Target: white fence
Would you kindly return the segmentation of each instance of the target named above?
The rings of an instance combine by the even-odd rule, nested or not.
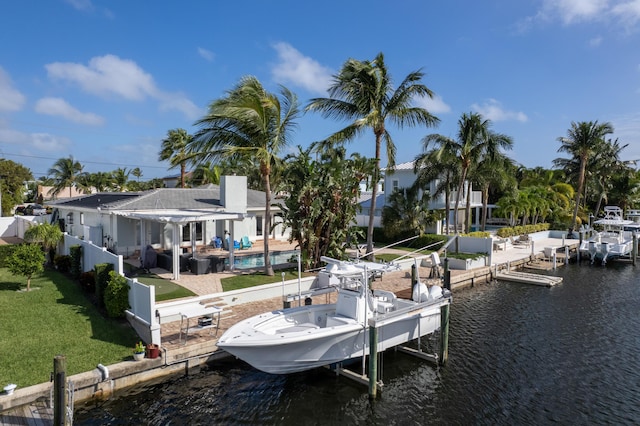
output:
[[[81,266],[82,272],[93,270],[96,264],[105,263],[110,263],[114,265],[114,270],[120,274],[124,275],[123,259],[122,255],[117,255],[108,251],[105,247],[96,246],[90,241],[83,240],[65,233],[58,252],[59,254],[66,255],[70,255],[70,247],[78,245],[82,247],[82,264]]]

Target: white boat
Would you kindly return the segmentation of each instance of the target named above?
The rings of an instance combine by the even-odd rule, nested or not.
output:
[[[592,264],[597,260],[605,264],[608,260],[630,255],[633,247],[633,236],[631,231],[626,230],[628,227],[633,225],[633,221],[623,219],[622,209],[614,206],[606,206],[604,209],[605,213],[604,217],[595,221],[594,225],[598,226],[603,230],[596,232],[587,240],[582,241],[580,248],[581,254],[589,256]]]
[[[367,262],[346,262],[328,258],[323,258],[328,264],[324,274],[337,281],[337,302],[333,304],[310,305],[267,312],[244,320],[229,328],[218,341],[218,346],[256,368],[267,373],[278,374],[294,373],[369,355],[369,325],[375,326],[378,331],[378,352],[435,332],[440,329],[440,309],[451,302],[451,293],[438,286],[427,287],[424,283],[416,284],[412,300],[400,299],[392,292],[380,290],[369,291],[368,282],[370,270],[379,271],[389,267]]]

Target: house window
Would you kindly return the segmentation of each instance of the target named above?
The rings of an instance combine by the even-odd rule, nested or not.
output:
[[[203,236],[202,235],[202,222],[197,222],[193,223],[189,223],[183,226],[182,231],[182,241],[187,242],[191,241],[191,226],[195,225],[196,234],[195,239],[197,241],[202,241]]]
[[[392,192],[399,190],[399,180],[392,180]]]
[[[256,236],[262,236],[263,234],[263,217],[258,215],[257,217],[256,215]]]
[[[83,225],[84,225],[84,213],[82,212],[80,212],[80,224]]]

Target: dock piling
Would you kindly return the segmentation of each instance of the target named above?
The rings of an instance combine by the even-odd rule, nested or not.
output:
[[[67,398],[66,379],[66,357],[63,355],[58,355],[54,357],[54,369],[53,373],[54,389],[53,387],[54,395],[54,420],[53,424],[57,426],[64,426],[69,425],[67,414],[67,403],[66,396]]]
[[[447,304],[441,307],[441,321],[440,334],[441,332],[440,341],[440,351],[438,360],[439,360],[440,365],[444,366],[448,359],[448,345],[449,323],[449,311],[451,305]]]
[[[377,395],[377,348],[378,344],[377,340],[378,336],[377,329],[375,326],[369,326],[369,339],[370,343],[369,360],[369,397],[373,400]]]

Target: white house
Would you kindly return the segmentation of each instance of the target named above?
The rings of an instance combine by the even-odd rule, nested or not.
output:
[[[386,194],[390,194],[395,190],[402,188],[407,188],[413,185],[417,177],[414,171],[414,161],[397,164],[393,170],[385,169],[385,184]],[[471,191],[471,229],[480,229],[482,202],[482,196],[481,191]],[[446,222],[440,221],[428,232],[440,233],[444,233],[446,223],[453,224],[455,203],[457,191],[452,191],[450,197],[450,208],[449,217]],[[464,210],[466,206],[466,195],[467,186],[464,184],[464,193],[461,195],[458,218],[458,229],[464,224],[465,220]],[[429,204],[429,209],[436,210],[445,209],[445,195],[441,194],[434,199],[430,199]],[[436,188],[438,184],[437,180],[430,182],[428,190],[431,196],[436,193]],[[454,229],[453,225],[450,229]]]
[[[168,250],[172,249],[179,253],[188,248],[209,244],[216,237],[225,238],[227,231],[232,242],[246,236],[253,242],[266,238],[286,240],[288,234],[282,234],[282,226],[278,224],[268,236],[269,226],[264,223],[265,197],[264,192],[247,189],[245,176],[223,176],[220,184],[191,189],[163,188],[141,192],[99,193],[54,202],[53,221],[58,221],[64,231],[110,249],[118,254],[130,255],[148,245],[156,249]],[[280,210],[272,206],[272,214]],[[274,215],[272,221],[279,220]]]

